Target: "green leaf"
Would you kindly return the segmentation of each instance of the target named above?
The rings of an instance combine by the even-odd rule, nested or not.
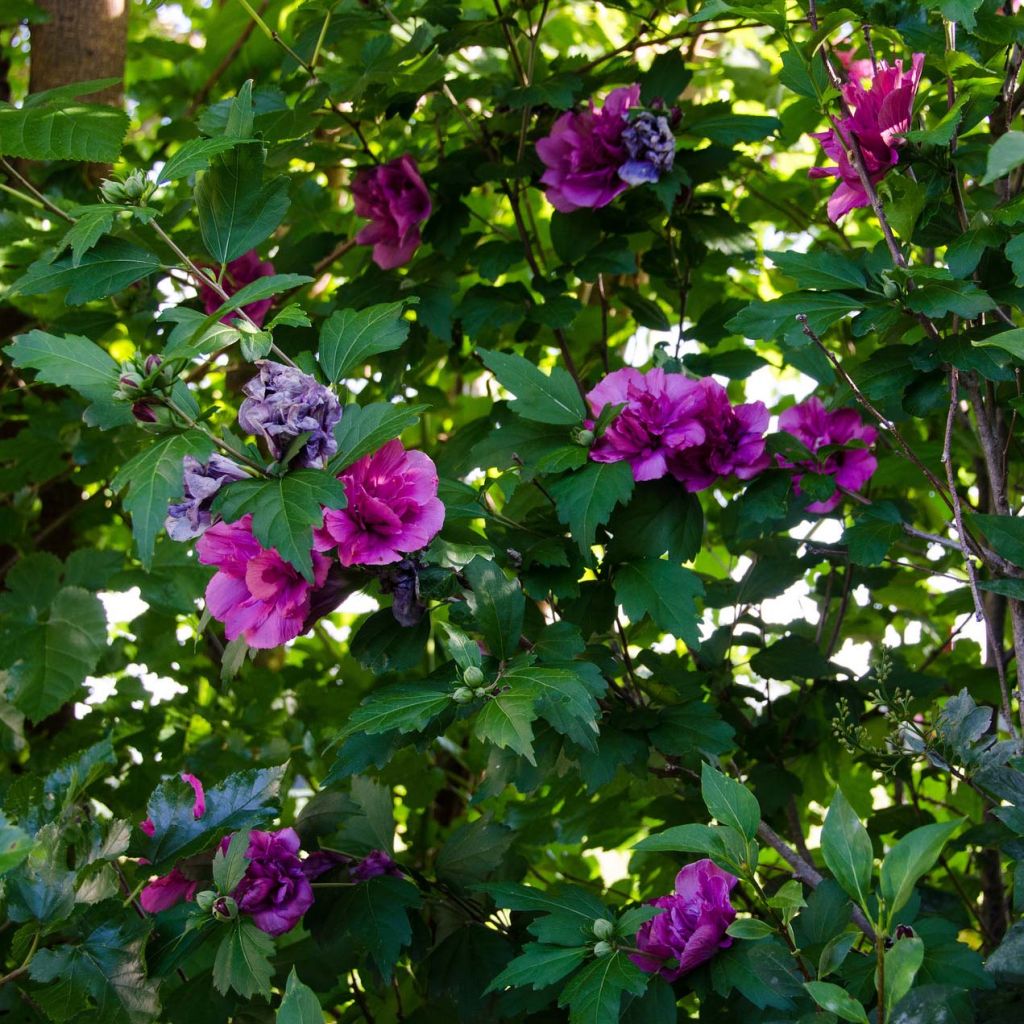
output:
[[[522,954],[513,960],[488,986],[486,992],[496,992],[507,988],[528,987],[538,990],[554,984],[579,967],[590,952],[590,948],[585,946],[569,947],[544,945],[540,943],[529,943],[523,947]]]
[[[97,82],[84,82],[36,94],[20,108],[5,106],[0,109],[0,155],[36,160],[69,160],[111,163],[117,160],[130,120],[124,111],[102,104],[75,102],[76,97],[97,91]]]
[[[972,341],[973,345],[979,347],[997,347],[1009,353],[1020,361],[1024,361],[1024,328],[1014,328],[989,337]]]
[[[925,949],[923,941],[916,937],[895,940],[892,947],[885,954],[884,1000],[886,1007],[890,1009],[904,997],[910,990],[924,959]]]
[[[398,627],[391,608],[384,608],[374,613],[362,624],[350,643],[350,652],[362,666],[376,674],[380,674],[412,668],[421,661],[430,632],[429,618],[425,617],[417,624],[407,627]]]
[[[323,1010],[319,1000],[312,989],[299,980],[294,965],[288,977],[284,995],[276,1015],[276,1024],[323,1024]]]
[[[686,69],[680,50],[670,49],[657,55],[641,79],[641,103],[648,107],[654,99],[661,99],[670,108],[692,77],[692,72]]]
[[[464,573],[471,587],[467,602],[486,641],[491,653],[501,661],[509,659],[519,650],[525,607],[525,598],[518,580],[510,580],[495,563],[476,555],[465,567]]]
[[[328,464],[328,471],[332,474],[338,474],[364,456],[376,451],[386,443],[417,423],[422,413],[429,405],[401,405],[385,403],[375,403],[366,406],[348,405],[344,407],[342,419],[335,429],[334,434],[339,448]]]
[[[257,278],[250,282],[231,295],[221,306],[206,318],[207,322],[204,326],[209,326],[211,321],[215,323],[228,313],[260,300],[274,297],[284,292],[314,281],[310,276],[295,274],[276,274]]]
[[[596,749],[595,741],[599,731],[597,721],[600,710],[596,697],[604,693],[607,686],[596,667],[583,661],[572,666],[560,667],[521,666],[506,672],[501,679],[502,684],[512,686],[514,691],[532,692],[537,700],[536,709],[557,731],[572,738],[580,746],[592,750]],[[590,682],[581,674],[588,665],[593,670]]]
[[[478,354],[505,389],[517,396],[509,403],[512,410],[526,419],[544,423],[573,425],[582,423],[587,413],[582,397],[573,379],[565,369],[555,366],[549,376],[521,356],[478,349]]]
[[[774,933],[774,928],[763,921],[755,918],[741,918],[736,920],[728,927],[727,932],[729,936],[743,940],[757,940],[762,939]]]
[[[898,841],[888,852],[882,862],[880,873],[880,892],[889,921],[906,905],[918,880],[934,866],[946,842],[961,826],[962,818],[953,821],[941,822],[922,826],[912,831]]]
[[[329,382],[334,383],[347,376],[374,356],[400,348],[408,336],[411,324],[402,314],[409,300],[395,302],[371,306],[362,310],[344,309],[335,311],[323,324],[320,335],[318,354],[321,367]]]
[[[1004,248],[1005,255],[1010,261],[1015,277],[1015,282],[1018,287],[1024,286],[1024,233],[1018,234],[1009,241]]]
[[[269,999],[271,992],[271,981],[274,971],[270,958],[275,952],[274,940],[248,919],[240,917],[230,924],[229,929],[222,937],[215,956],[213,968],[213,984],[223,995],[233,990],[247,1000],[258,994]]]
[[[700,643],[698,628],[700,617],[693,600],[704,593],[703,585],[696,573],[664,559],[645,558],[618,568],[615,573],[614,586],[616,596],[632,622],[639,622],[647,613],[658,627],[682,639],[690,647],[696,649]]]
[[[834,674],[834,669],[813,641],[794,634],[789,634],[756,653],[750,661],[751,666],[757,674],[769,679],[782,680],[790,680],[798,678],[818,678]]]
[[[100,238],[111,230],[117,211],[108,205],[99,205],[77,208],[75,212],[77,220],[68,230],[59,244],[58,254],[70,245],[72,251],[72,266],[79,266],[84,253],[96,245]]]
[[[187,177],[195,172],[207,169],[212,158],[233,148],[242,140],[235,137],[218,137],[216,138],[198,138],[189,140],[179,147],[166,162],[157,176],[157,185]]]
[[[871,841],[867,831],[846,799],[841,789],[837,789],[828,810],[821,835],[821,849],[826,864],[841,887],[863,907],[867,906],[873,870],[873,853]]]
[[[725,113],[721,114],[710,113],[700,115],[684,124],[683,128],[686,133],[731,147],[739,142],[759,142],[780,128],[782,124],[776,117]]]
[[[435,717],[451,705],[451,688],[449,684],[423,681],[418,683],[399,684],[386,687],[373,693],[351,715],[344,731],[344,736],[361,733],[373,734],[385,733],[395,730],[404,733],[421,731]]]
[[[965,319],[972,319],[995,308],[996,303],[989,295],[972,282],[953,279],[950,275],[949,280],[937,279],[926,279],[907,296],[907,305],[912,311],[924,314],[934,319],[953,313]]]
[[[4,350],[16,367],[36,369],[38,380],[46,383],[71,387],[92,401],[101,401],[109,398],[118,385],[119,371],[118,364],[99,346],[87,338],[76,335],[57,336],[40,330],[34,330],[16,337]]]
[[[1016,565],[1024,567],[1024,518],[1013,516],[982,514],[968,514],[966,518],[970,526],[978,528],[984,534],[993,550]]]
[[[685,562],[694,558],[700,549],[704,528],[704,515],[697,496],[681,490],[674,481],[660,480],[637,484],[629,503],[615,510],[610,520],[609,529],[614,536],[608,548],[609,556],[618,561],[627,562],[637,558],[659,558],[666,553],[673,562]]]
[[[482,655],[478,644],[464,632],[451,624],[439,619],[435,624],[443,645],[449,656],[454,660],[461,670],[471,667],[479,668],[482,664]]]
[[[332,919],[344,923],[343,927],[370,955],[386,981],[390,981],[394,965],[403,949],[412,939],[412,929],[408,917],[408,910],[420,908],[421,899],[418,890],[406,880],[388,876],[379,876],[366,881],[343,893],[335,908]]]
[[[472,882],[476,882],[499,867],[515,836],[513,831],[500,824],[478,819],[460,826],[448,837],[438,854],[435,863],[435,871],[438,878],[463,888]]]
[[[212,868],[214,882],[219,892],[224,895],[230,894],[241,881],[249,865],[247,854],[250,836],[249,830],[243,829],[232,836],[226,852],[218,848],[214,856]]]
[[[150,860],[154,873],[171,867],[178,861],[213,844],[223,833],[264,825],[273,818],[284,766],[261,769],[250,769],[231,775],[220,784],[206,789],[206,811],[199,820],[194,817],[194,793],[190,785],[175,777],[159,784],[147,803],[147,816],[154,824],[154,835],[138,839],[139,854]]]
[[[66,291],[65,301],[67,305],[77,305],[114,294],[159,269],[160,261],[154,253],[119,238],[104,238],[77,260],[71,255],[49,262],[45,259],[37,260],[11,287],[10,294],[35,295]]]
[[[680,757],[695,762],[703,757],[722,755],[732,748],[734,740],[734,729],[724,721],[712,705],[700,700],[692,700],[685,703],[668,708],[659,712],[657,724],[649,733],[651,742],[663,753]]]
[[[511,691],[487,700],[484,707],[477,716],[475,722],[475,733],[478,738],[502,748],[508,747],[528,759],[532,765],[536,763],[533,751],[533,733],[531,723],[538,717],[535,695],[532,691]]]
[[[657,834],[648,837],[636,844],[633,848],[639,851],[650,852],[694,852],[709,855],[720,846],[715,827],[695,823],[675,826]]]
[[[774,252],[766,254],[781,271],[795,280],[800,288],[831,290],[850,288],[861,289],[866,287],[866,279],[863,271],[856,263],[842,255],[820,250],[807,253],[791,252]]]
[[[852,997],[846,990],[835,984],[819,981],[804,982],[805,988],[818,1006],[845,1021],[853,1022],[853,1024],[869,1024],[867,1015],[861,1003]]]
[[[253,533],[264,547],[276,549],[279,555],[298,569],[308,581],[313,579],[312,550],[312,528],[322,526],[324,508],[341,509],[346,505],[344,487],[335,477],[323,470],[303,469],[268,479],[237,481],[221,489],[213,506],[230,523],[251,513]]]
[[[240,143],[231,151],[214,158],[209,169],[198,181],[195,190],[196,210],[203,242],[210,255],[220,263],[226,263],[242,255],[266,239],[281,222],[289,205],[287,176],[277,177],[264,184],[262,179],[265,155],[261,143]]]
[[[561,992],[558,1003],[560,1007],[569,1006],[569,1024],[618,1024],[623,992],[639,996],[647,986],[648,976],[632,963],[624,953],[617,951],[610,956],[594,959],[575,974]]]
[[[721,823],[733,827],[750,841],[756,837],[761,815],[757,799],[743,784],[724,775],[705,762],[701,770],[701,788],[702,796],[709,813]]]
[[[872,504],[857,516],[853,524],[845,529],[842,540],[848,547],[850,558],[853,564],[867,566],[880,564],[884,559],[891,545],[898,539],[903,536],[902,517],[896,505],[891,502],[884,501]]]
[[[591,546],[595,543],[597,526],[607,523],[617,503],[626,503],[633,491],[634,483],[631,467],[625,462],[593,463],[552,484],[549,490],[556,501],[558,520],[568,526],[574,539],[585,554],[589,554]]]
[[[35,842],[29,835],[16,826],[9,824],[2,811],[0,811],[0,876],[21,864],[34,848]]]
[[[167,502],[182,495],[182,460],[187,453],[203,462],[213,450],[212,441],[204,434],[195,429],[181,434],[162,437],[140,452],[123,465],[110,484],[112,491],[117,492],[127,487],[127,494],[123,501],[124,507],[132,515],[132,528],[140,561],[147,570],[151,565],[156,536],[160,531],[167,514]]]
[[[995,143],[988,149],[986,173],[980,185],[988,185],[1000,178],[1004,177],[1017,167],[1024,163],[1024,132],[1018,131],[1008,131],[997,139]]]

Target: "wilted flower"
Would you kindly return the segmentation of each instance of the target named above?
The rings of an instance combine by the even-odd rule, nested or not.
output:
[[[675,139],[667,116],[646,111],[641,113],[625,127],[622,136],[630,159],[618,168],[618,176],[630,185],[635,185],[658,181],[661,176],[672,169],[675,155]]]
[[[409,627],[416,625],[422,618],[426,610],[426,603],[420,598],[419,583],[419,565],[412,560],[403,559],[384,572],[380,578],[380,585],[383,593],[392,595],[392,612],[395,619],[402,627]]]
[[[547,198],[560,212],[571,212],[578,209],[603,207],[611,202],[629,186],[619,174],[619,169],[633,157],[623,137],[627,126],[626,111],[637,104],[641,92],[638,84],[611,91],[600,110],[591,102],[589,109],[581,112],[567,112],[556,121],[549,135],[537,142],[537,153],[547,168],[540,179],[547,187]]]
[[[189,878],[176,866],[166,875],[158,878],[147,884],[139,894],[140,904],[148,913],[155,913],[168,908],[183,900],[191,899],[199,885],[198,881]],[[187,773],[181,773],[181,780],[191,786],[194,792],[193,815],[196,821],[204,816],[206,809],[205,793],[201,781],[194,775]],[[149,837],[155,836],[155,824],[148,818],[139,824],[140,830]]]
[[[225,633],[229,641],[243,635],[249,647],[263,649],[274,648],[300,635],[309,613],[313,589],[325,583],[330,563],[328,558],[313,551],[314,584],[309,582],[275,550],[263,548],[252,534],[252,516],[248,515],[234,523],[220,522],[207,529],[195,546],[201,564],[216,566],[218,570],[206,588],[206,606],[212,616],[225,624]]]
[[[201,463],[194,456],[186,455],[183,459],[183,477],[184,501],[169,505],[164,527],[172,540],[183,541],[199,537],[212,523],[210,508],[216,495],[223,484],[244,479],[247,475],[239,466],[229,459],[214,452],[206,463]]]
[[[351,878],[357,881],[366,881],[372,878],[382,876],[403,877],[403,873],[394,860],[383,850],[373,850],[357,864],[350,869]]]
[[[719,868],[708,858],[684,867],[677,875],[673,894],[650,901],[652,905],[663,909],[662,913],[641,925],[636,937],[636,946],[643,954],[630,954],[630,960],[646,973],[657,973],[670,983],[709,960],[721,949],[729,948],[732,940],[725,932],[737,915],[728,898],[738,879]]]
[[[313,891],[302,861],[298,855],[302,842],[293,828],[287,828],[274,832],[251,830],[246,855],[249,862],[243,878],[231,893],[239,911],[251,917],[255,925],[269,935],[281,935],[294,927],[313,903]],[[222,840],[221,848],[226,851],[230,838]]]
[[[438,476],[433,461],[420,451],[405,451],[398,439],[389,442],[376,452],[360,459],[339,476],[345,488],[347,506],[340,510],[325,509],[323,528],[314,531],[316,549],[322,551],[336,548],[342,565],[382,565],[400,561],[404,554],[424,548],[443,526],[445,507],[438,497]]]
[[[266,360],[259,360],[260,373],[243,387],[246,398],[239,409],[238,423],[247,432],[263,438],[272,456],[279,460],[284,457],[292,443],[302,434],[310,434],[294,461],[300,466],[322,468],[338,448],[332,431],[341,418],[342,410],[337,398],[330,390],[297,368]]]
[[[903,60],[897,60],[892,68],[883,60],[865,84],[857,68],[841,91],[852,114],[837,122],[838,127],[813,135],[821,144],[827,156],[836,161],[836,166],[816,167],[808,171],[811,178],[835,177],[841,180],[828,203],[828,217],[835,222],[852,209],[870,205],[867,191],[847,153],[852,138],[858,141],[868,178],[876,184],[899,162],[903,136],[909,130],[914,100],[923,70],[924,54],[913,54],[911,71],[903,72]]]
[[[874,443],[878,432],[872,427],[864,424],[855,410],[841,409],[829,412],[818,398],[812,397],[803,403],[786,410],[779,416],[779,428],[795,437],[812,453],[817,453],[823,448],[859,441],[867,445]],[[822,461],[790,462],[776,454],[779,467],[802,470],[793,475],[797,493],[804,472],[833,476],[837,487],[836,493],[826,500],[809,504],[806,510],[823,514],[831,511],[843,500],[838,488],[857,490],[865,484],[878,467],[874,454],[864,448],[853,448],[826,453]]]
[[[405,155],[387,163],[359,170],[355,176],[351,188],[355,203],[355,214],[372,221],[355,236],[358,243],[373,246],[373,261],[382,269],[391,269],[407,264],[421,241],[420,224],[429,218],[432,209],[430,197],[414,159]]]
[[[274,275],[275,269],[270,261],[262,261],[255,250],[250,250],[227,264],[224,275],[221,280],[221,286],[230,298],[243,287],[262,277]],[[267,298],[244,305],[240,308],[258,327],[262,327],[266,316],[273,303],[273,298]],[[200,292],[206,314],[211,315],[225,302],[214,289],[206,285],[200,285]],[[231,311],[221,318],[223,322],[230,322],[239,316],[238,311]]]

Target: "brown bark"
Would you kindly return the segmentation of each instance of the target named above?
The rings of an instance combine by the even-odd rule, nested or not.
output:
[[[116,77],[121,79],[124,75],[128,8],[127,0],[37,0],[38,6],[50,14],[50,21],[31,26],[30,91],[34,93],[77,82]],[[115,85],[88,96],[89,101],[121,106],[123,99],[123,83]]]

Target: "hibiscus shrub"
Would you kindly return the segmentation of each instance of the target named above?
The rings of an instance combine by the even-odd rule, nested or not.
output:
[[[1021,463],[1024,284],[1024,13],[997,0],[594,4],[352,0],[131,3],[123,111],[91,102],[95,81],[26,97],[32,30],[46,12],[25,0],[2,5],[11,103],[0,103],[4,590],[0,596],[1,1014],[29,1022],[401,1022],[887,1024],[1016,1022],[1024,989],[1024,533]]]

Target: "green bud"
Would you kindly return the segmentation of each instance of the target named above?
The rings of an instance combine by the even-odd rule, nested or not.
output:
[[[456,703],[463,704],[469,704],[474,698],[473,691],[468,688],[463,686],[456,689],[451,697]]]
[[[225,921],[234,920],[238,915],[238,907],[236,902],[231,896],[222,896],[216,898],[211,905],[211,912],[214,918],[221,921]]]
[[[212,890],[207,890],[196,893],[195,900],[200,909],[204,911],[209,911],[217,897],[217,893]]]
[[[125,180],[123,186],[126,198],[132,201],[139,200],[146,194],[149,189],[149,185],[143,173],[139,170],[133,170]]]
[[[105,179],[99,186],[101,194],[106,201],[119,204],[125,202],[127,198],[127,194],[123,183],[115,179]]]
[[[593,430],[585,428],[576,428],[573,432],[572,436],[574,441],[581,446],[585,447],[589,447],[594,443],[596,435]]]
[[[594,955],[599,958],[607,957],[613,953],[613,947],[608,941],[600,941],[594,944],[593,951]]]
[[[888,273],[883,272],[881,275],[882,287],[883,292],[886,298],[891,299],[895,299],[899,297],[900,293],[900,286],[890,277]]]
[[[594,921],[592,928],[593,933],[598,939],[603,940],[610,939],[614,933],[614,925],[611,921],[602,918]]]
[[[484,681],[484,675],[481,669],[475,666],[470,666],[464,670],[462,678],[466,685],[471,687],[478,686]]]
[[[479,698],[483,698],[487,696],[488,692],[485,687],[479,687],[473,690],[475,697]]]

